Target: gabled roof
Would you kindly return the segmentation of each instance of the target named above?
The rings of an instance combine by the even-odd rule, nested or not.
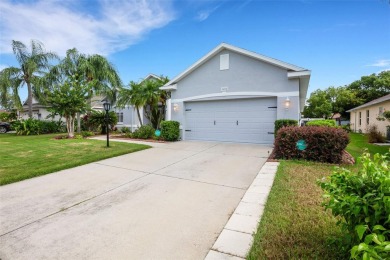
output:
[[[162,78],[154,74],[151,73],[149,74],[144,78],[143,78],[141,82],[149,79],[153,79],[153,78],[158,80],[162,80],[160,79]]]
[[[347,111],[345,112],[350,112],[363,108],[373,105],[381,103],[386,101],[390,101],[390,94],[389,94],[387,95],[386,95],[377,99],[371,101],[359,106],[354,108]]]
[[[300,67],[269,57],[253,52],[237,47],[230,45],[226,43],[222,43],[216,47],[187,69],[183,72],[171,80],[160,89],[175,89],[175,84],[183,78],[202,65],[210,59],[216,54],[223,50],[229,50],[252,58],[271,64],[275,66],[283,68],[289,71],[288,78],[301,77],[310,77],[310,70]]]

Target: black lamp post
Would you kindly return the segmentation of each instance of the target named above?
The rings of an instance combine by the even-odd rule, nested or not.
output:
[[[111,108],[111,104],[109,102],[105,101],[103,104],[104,109],[106,112],[106,118],[105,116],[106,121],[106,125],[107,139],[107,147],[109,147],[109,120],[108,113]]]

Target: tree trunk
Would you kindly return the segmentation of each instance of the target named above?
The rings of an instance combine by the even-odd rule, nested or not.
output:
[[[140,113],[139,108],[140,107],[136,107],[138,117],[141,127],[143,125],[142,122]]]
[[[67,116],[66,119],[67,130],[68,134],[68,138],[73,138],[74,136],[74,117],[72,116]]]
[[[81,124],[80,113],[77,113],[77,133],[80,134],[81,132]]]
[[[32,113],[32,90],[31,83],[29,82],[27,82],[28,92],[28,97],[27,101],[28,107],[28,114],[29,118],[32,118],[33,114]]]

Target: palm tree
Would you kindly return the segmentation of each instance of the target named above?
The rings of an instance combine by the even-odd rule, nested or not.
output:
[[[90,96],[95,95],[105,95],[113,103],[116,99],[116,94],[117,90],[122,84],[119,76],[114,67],[107,59],[100,55],[95,54],[89,56],[79,53],[77,49],[73,48],[68,50],[64,59],[56,66],[52,68],[45,78],[48,86],[60,82],[69,77],[76,75],[81,79],[85,79],[88,84],[92,87],[91,90]],[[77,117],[78,127],[78,131],[80,131],[80,116],[78,113]],[[44,97],[38,93],[37,94],[44,103]],[[43,90],[38,92],[43,93]]]
[[[142,88],[141,84],[139,84],[133,81],[131,81],[129,85],[129,88],[121,88],[119,91],[119,97],[116,104],[118,108],[124,108],[126,104],[130,104],[134,106],[137,112],[137,114],[139,121],[142,127],[142,122],[141,115],[139,109],[145,105],[145,100],[142,96]]]
[[[35,40],[31,40],[31,51],[30,53],[26,45],[19,41],[12,40],[12,46],[13,52],[20,67],[9,67],[2,70],[0,74],[0,84],[1,98],[3,99],[7,89],[11,89],[15,105],[21,109],[21,102],[18,93],[20,88],[25,84],[27,85],[28,95],[27,101],[28,107],[28,114],[31,119],[32,115],[32,101],[33,91],[40,83],[40,79],[50,68],[49,60],[58,58],[56,54],[52,52],[46,52],[41,42]]]

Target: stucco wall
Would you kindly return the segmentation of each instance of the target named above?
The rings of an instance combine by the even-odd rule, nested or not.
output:
[[[350,115],[350,120],[351,128],[354,132],[358,132],[367,133],[367,127],[370,125],[375,125],[377,126],[379,131],[384,135],[386,135],[386,126],[390,125],[390,122],[385,120],[386,121],[381,121],[377,120],[379,113],[380,107],[382,107],[384,112],[385,111],[389,111],[390,109],[390,101],[385,101],[387,102],[384,102],[367,107],[362,108],[351,112]],[[369,122],[368,126],[367,123],[366,118],[367,120],[366,113],[368,109],[369,111]],[[359,112],[361,112],[361,124],[359,124]]]
[[[268,92],[290,92],[299,90],[299,79],[293,79],[289,80],[287,77],[287,70],[269,64],[231,51],[224,50],[218,53],[204,64],[195,70],[177,83],[177,90],[172,92],[172,99],[180,99],[188,97],[221,92],[221,87],[228,87],[227,92],[240,92],[244,91],[249,92],[261,91]],[[229,54],[230,65],[228,70],[220,70],[220,54]]]

